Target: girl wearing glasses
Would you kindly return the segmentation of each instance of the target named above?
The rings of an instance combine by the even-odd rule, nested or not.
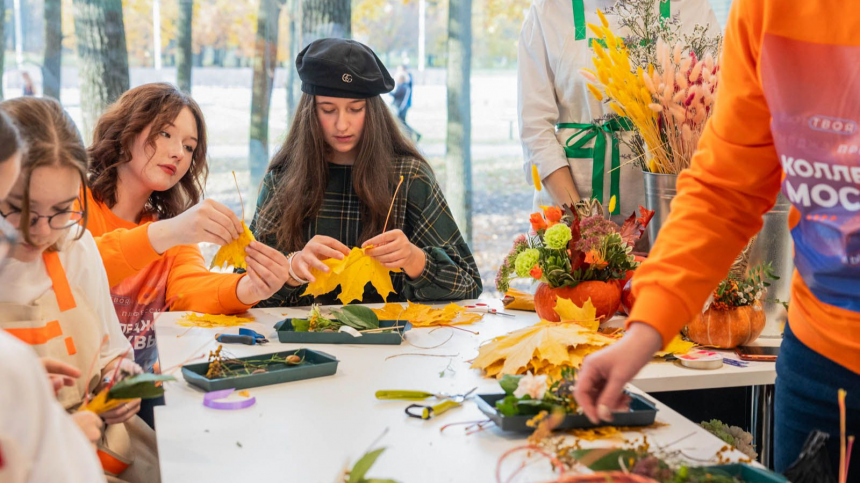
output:
[[[196,102],[168,83],[152,83],[129,90],[101,117],[95,128],[93,143],[89,149],[90,160],[89,177],[91,184],[85,199],[92,206],[88,228],[96,238],[107,272],[114,304],[124,332],[135,351],[135,359],[147,372],[158,371],[157,350],[153,324],[155,313],[167,310],[190,310],[214,314],[239,314],[275,293],[288,278],[286,259],[281,253],[258,242],[252,243],[247,250],[247,274],[209,273],[197,244],[205,241],[222,245],[232,242],[243,230],[242,223],[229,208],[213,200],[203,200],[203,188],[207,174],[207,131],[202,113]],[[152,417],[148,399],[140,416],[152,426]]]
[[[86,152],[73,121],[56,101],[48,99],[19,98],[0,103],[0,109],[15,121],[27,147],[21,161],[21,172],[7,198],[0,203],[0,212],[5,220],[19,232],[20,242],[12,248],[10,261],[0,275],[0,327],[33,347],[39,356],[52,358],[75,367],[83,375],[70,385],[58,388],[57,398],[70,413],[80,406],[86,395],[98,392],[108,376],[117,372],[122,378],[142,371],[131,359],[131,348],[121,331],[109,294],[107,279],[94,239],[85,229],[87,202],[79,209],[75,204],[85,181],[87,161]],[[107,426],[99,444],[99,457],[107,474],[130,481],[159,481],[154,434],[136,415],[141,401],[136,400],[101,415]],[[94,361],[98,362],[93,373],[88,373]]]

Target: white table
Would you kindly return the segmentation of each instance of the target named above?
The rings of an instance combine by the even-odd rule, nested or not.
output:
[[[203,392],[181,381],[166,384],[166,405],[155,409],[162,476],[165,482],[217,482],[258,481],[331,482],[347,460],[354,462],[387,427],[388,432],[378,445],[389,447],[368,476],[393,478],[403,482],[494,482],[497,460],[505,451],[525,442],[525,435],[505,434],[495,428],[467,436],[459,426],[440,433],[439,428],[447,423],[485,419],[472,401],[427,422],[407,417],[403,411],[408,401],[376,401],[374,391],[381,389],[414,389],[460,393],[477,386],[479,393],[500,393],[497,381],[484,378],[466,362],[475,356],[480,342],[534,322],[536,316],[519,312],[516,319],[489,315],[481,322],[463,328],[481,333],[477,335],[454,329],[412,329],[406,338],[417,346],[433,346],[453,335],[443,346],[428,351],[407,345],[393,346],[318,345],[304,346],[334,355],[341,361],[334,376],[250,389],[257,405],[238,411],[218,411],[202,406]],[[215,332],[237,333],[237,329],[189,329],[175,324],[181,313],[164,313],[156,321],[161,367],[167,370],[215,348]],[[670,426],[646,431],[652,443],[664,445],[685,438],[674,447],[696,458],[710,458],[724,443],[660,403],[658,419]],[[256,322],[244,326],[265,334],[272,342],[264,346],[224,345],[232,354],[238,357],[298,348],[296,344],[279,344],[272,325],[287,316],[303,317],[305,309],[253,309]],[[516,481],[545,481],[554,478],[547,462],[530,465]],[[743,378],[743,385],[765,380],[764,376],[749,376],[731,366],[728,375],[738,370],[734,377],[718,376],[718,388]],[[649,368],[641,381],[656,385],[661,378],[659,370]],[[453,357],[400,356],[386,360],[388,356],[406,353],[426,353]],[[524,457],[517,456],[505,466],[507,475]],[[682,373],[687,388],[702,386]],[[666,374],[674,373],[676,367],[661,363]],[[685,386],[669,381],[670,390]],[[702,378],[712,377],[706,371],[696,372]],[[447,366],[454,370],[439,376]]]

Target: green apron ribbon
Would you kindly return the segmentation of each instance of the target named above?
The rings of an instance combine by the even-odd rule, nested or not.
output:
[[[607,138],[609,138],[611,151],[610,188],[610,198],[615,196],[615,205],[609,214],[620,214],[620,152],[617,139],[612,133],[632,130],[632,125],[629,119],[617,117],[603,123],[560,123],[555,126],[559,129],[577,129],[575,133],[568,138],[563,148],[567,158],[591,158],[593,162],[592,169],[592,197],[604,205],[604,189],[605,161]],[[593,138],[594,146],[590,148],[586,146]]]
[[[572,4],[575,33],[575,40],[584,40],[587,35],[585,16],[584,0],[572,0]],[[670,0],[659,0],[660,15],[662,19],[668,19],[671,17],[670,4]],[[600,44],[605,47],[605,43]],[[590,42],[588,46],[592,46]]]

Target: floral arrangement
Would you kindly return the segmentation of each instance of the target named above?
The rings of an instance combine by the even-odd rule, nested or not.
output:
[[[619,280],[624,279],[628,271],[635,269],[639,265],[632,253],[633,246],[642,234],[654,213],[641,207],[639,216],[632,214],[621,226],[603,217],[602,212],[584,217],[566,205],[561,208],[555,206],[543,207],[543,213],[532,213],[530,217],[532,232],[528,235],[520,235],[516,238],[512,249],[503,262],[496,277],[496,287],[502,294],[507,291],[513,278],[527,278],[546,283],[552,288],[574,287],[581,282]]]
[[[562,368],[561,378],[555,381],[550,386],[547,382],[547,375],[534,375],[530,372],[524,375],[505,375],[500,381],[500,385],[505,392],[505,398],[496,402],[496,409],[505,416],[529,415],[536,415],[543,411],[551,412],[561,410],[566,413],[576,413],[580,409],[573,396],[575,381],[576,370],[571,368]]]
[[[767,280],[776,280],[780,278],[774,273],[771,263],[764,263],[756,266],[743,277],[731,272],[728,277],[721,281],[717,288],[713,291],[710,307],[715,310],[728,310],[732,308],[748,306],[760,301],[770,284]]]
[[[626,118],[636,131],[633,136],[622,136],[621,140],[631,147],[636,161],[643,169],[651,172],[676,174],[688,167],[707,120],[712,113],[718,83],[720,36],[709,37],[704,27],[697,26],[692,35],[679,39],[676,22],[664,22],[654,18],[652,2],[637,0],[622,1],[613,11],[621,17],[621,24],[634,34],[628,39],[618,38],[611,30],[605,16],[598,10],[601,26],[589,24],[598,41],[593,44],[595,70],[581,69],[581,74],[591,83],[587,86],[594,97],[600,101],[606,100],[615,115]]]

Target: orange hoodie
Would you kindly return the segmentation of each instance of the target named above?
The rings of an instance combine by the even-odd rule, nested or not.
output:
[[[242,274],[212,273],[205,266],[202,254],[196,246],[186,245],[173,247],[160,256],[150,245],[147,230],[152,220],[143,220],[137,224],[119,218],[105,205],[96,201],[87,189],[88,217],[87,227],[94,236],[107,272],[112,298],[124,332],[135,350],[135,360],[149,371],[157,362],[153,324],[155,314],[167,310],[185,310],[216,314],[231,314],[245,312],[250,306],[239,301],[236,290]]]
[[[780,188],[793,205],[789,222],[795,246],[795,260],[789,316],[790,326],[797,337],[814,351],[860,374],[860,155],[860,90],[857,83],[860,78],[860,4],[835,0],[736,0],[732,5],[721,62],[721,77],[715,112],[707,126],[691,168],[678,177],[678,195],[673,202],[671,216],[649,258],[636,273],[634,288],[638,300],[628,320],[645,322],[660,331],[666,344],[698,311],[749,238],[761,230],[762,216],[773,206]]]

